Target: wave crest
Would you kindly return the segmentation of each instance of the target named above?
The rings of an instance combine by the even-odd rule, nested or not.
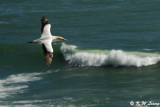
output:
[[[91,50],[83,50],[77,49],[77,47],[73,45],[67,45],[63,43],[61,47],[61,51],[64,56],[66,61],[67,61],[71,64],[77,66],[104,66],[111,65],[116,67],[119,66],[134,66],[138,67],[151,65],[156,64],[159,60],[160,62],[160,55],[154,53],[150,54],[152,53],[133,52],[127,52],[120,50],[110,50],[112,51],[104,50],[97,50],[99,51]]]

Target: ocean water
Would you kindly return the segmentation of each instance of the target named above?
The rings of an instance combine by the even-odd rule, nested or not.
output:
[[[160,46],[160,15],[159,13],[160,9],[160,0],[75,0],[41,0],[37,1],[21,0],[4,0],[0,2],[0,107],[131,107],[153,107],[153,104],[160,104],[160,62]],[[52,34],[62,36],[70,41],[66,42],[59,42],[53,43],[54,53],[53,61],[50,67],[46,67],[43,61],[43,53],[40,44],[28,44],[27,42],[40,37],[41,33],[40,31],[41,25],[40,19],[44,16],[46,16],[52,24],[51,30]]]

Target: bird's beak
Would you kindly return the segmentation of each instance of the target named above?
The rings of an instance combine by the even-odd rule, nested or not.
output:
[[[68,41],[68,40],[63,38],[64,41]]]
[[[63,38],[63,37],[58,36],[57,39],[59,41],[63,41],[61,40],[65,41],[69,41],[68,40]]]

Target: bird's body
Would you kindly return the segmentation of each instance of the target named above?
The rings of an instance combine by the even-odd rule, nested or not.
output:
[[[58,36],[53,36],[50,31],[51,25],[48,20],[44,17],[41,19],[42,24],[41,31],[42,33],[40,38],[32,41],[33,42],[28,42],[31,43],[37,43],[42,44],[42,48],[44,53],[44,60],[47,66],[50,66],[51,62],[52,62],[53,54],[52,42],[60,41],[63,40],[67,40],[62,37]]]

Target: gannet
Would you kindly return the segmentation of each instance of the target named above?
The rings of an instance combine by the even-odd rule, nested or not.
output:
[[[44,53],[44,60],[45,64],[49,67],[51,64],[53,56],[53,53],[52,42],[60,41],[65,40],[67,40],[60,36],[53,36],[50,31],[51,25],[46,17],[42,17],[41,22],[42,26],[41,27],[41,37],[38,39],[31,41],[33,42],[27,42],[30,43],[37,43],[42,44],[42,48]]]

